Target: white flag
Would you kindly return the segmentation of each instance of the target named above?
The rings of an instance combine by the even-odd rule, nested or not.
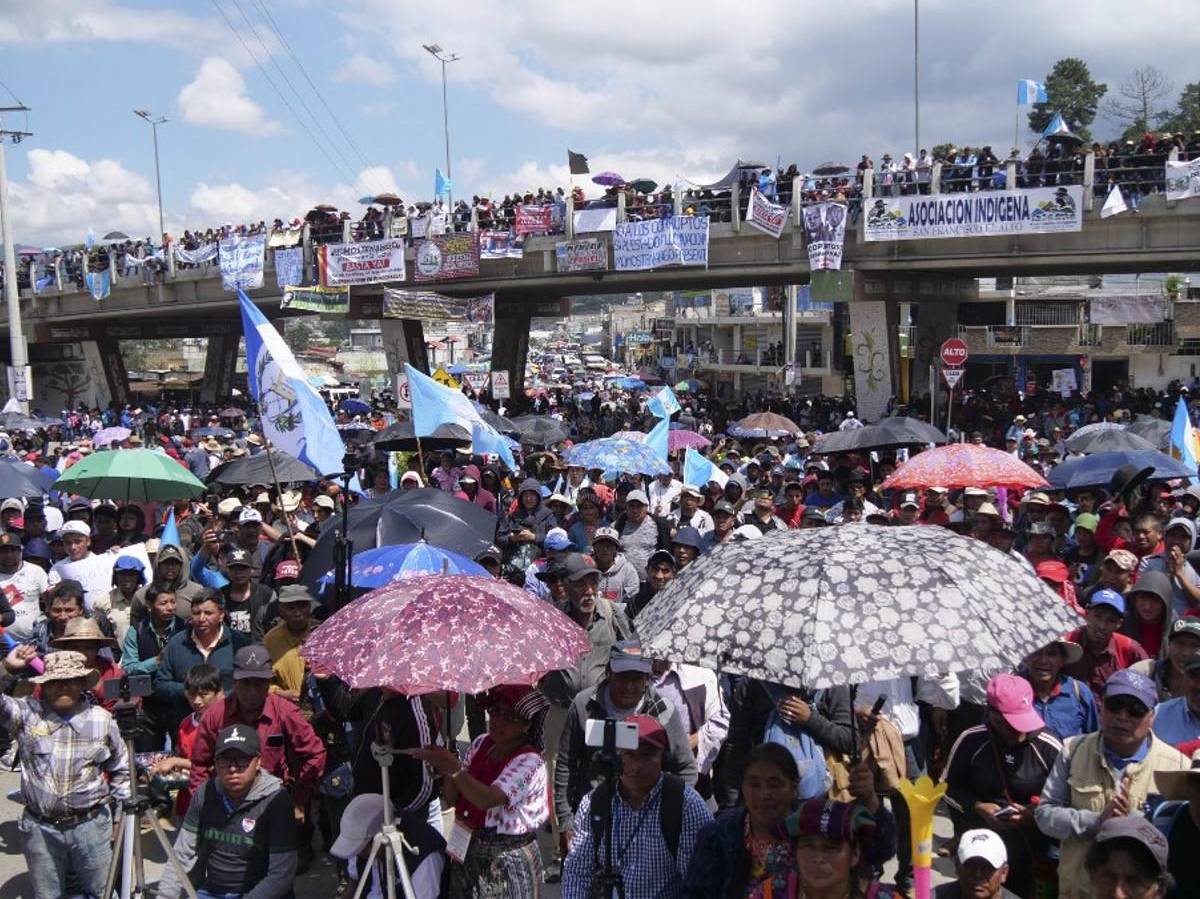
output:
[[[1118,184],[1113,184],[1100,212],[1101,218],[1107,218],[1128,211],[1128,207]]]

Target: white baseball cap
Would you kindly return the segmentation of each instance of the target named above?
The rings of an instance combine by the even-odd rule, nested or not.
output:
[[[382,794],[360,794],[349,803],[342,814],[339,836],[330,847],[329,851],[335,858],[349,859],[359,855],[367,846],[383,824],[384,808],[384,800]]]
[[[69,534],[77,534],[87,537],[91,537],[91,527],[85,522],[76,520],[66,521],[59,530],[59,534],[64,537]]]
[[[238,524],[247,523],[262,523],[263,519],[261,514],[257,509],[252,506],[246,506],[241,509],[238,519]]]
[[[993,831],[984,829],[973,829],[965,832],[961,836],[957,853],[958,862],[962,864],[972,859],[983,859],[995,869],[999,869],[1008,862],[1005,844],[999,835]]]

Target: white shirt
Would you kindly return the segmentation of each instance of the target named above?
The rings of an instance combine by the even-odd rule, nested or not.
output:
[[[34,624],[41,616],[39,598],[48,588],[48,579],[46,573],[36,564],[23,560],[17,571],[11,574],[0,573],[0,585],[16,616],[13,624],[6,630],[17,642],[25,642],[31,639]]]
[[[648,497],[650,504],[649,510],[651,515],[658,517],[665,517],[670,514],[672,506],[678,499],[682,490],[682,484],[678,479],[673,479],[665,486],[659,479],[655,478],[648,490]]]
[[[867,683],[859,686],[855,701],[857,707],[871,708],[879,696],[887,697],[881,712],[897,727],[904,741],[917,737],[920,725],[920,715],[916,700],[925,701],[936,707],[951,710],[959,705],[960,687],[957,675],[952,674],[941,678],[917,678],[916,697],[913,693],[911,677],[901,677]]]
[[[714,523],[710,514],[703,509],[698,508],[688,524],[681,521],[681,510],[677,510],[671,514],[670,520],[676,528],[686,526],[690,526],[696,529],[702,536],[710,532],[714,529]]]
[[[107,596],[112,587],[112,571],[116,556],[108,553],[99,555],[89,552],[88,555],[78,561],[62,560],[51,566],[47,582],[51,588],[64,580],[78,580],[85,590],[84,605],[89,611],[92,607],[93,601]]]

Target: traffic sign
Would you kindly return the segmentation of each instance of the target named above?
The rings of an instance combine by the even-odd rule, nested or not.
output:
[[[940,350],[940,357],[945,366],[962,366],[968,360],[968,346],[961,338],[950,338],[943,343]]]
[[[510,383],[509,372],[506,370],[494,370],[491,377],[492,385],[492,394],[494,399],[510,399]]]
[[[955,389],[961,380],[965,372],[964,368],[954,367],[946,367],[942,369],[942,375],[948,386],[951,390]]]
[[[412,409],[410,387],[407,373],[395,373],[394,380],[395,397],[398,408],[405,409]]]

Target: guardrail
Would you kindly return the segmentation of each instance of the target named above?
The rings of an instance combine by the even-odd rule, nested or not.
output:
[[[1072,303],[1048,303],[1040,302],[1018,302],[1014,304],[1015,324],[1033,326],[1075,326],[1081,322],[1082,304]]]
[[[1173,347],[1177,343],[1174,328],[1174,321],[1163,321],[1150,324],[1132,324],[1126,326],[1126,344],[1133,346],[1160,347]]]

